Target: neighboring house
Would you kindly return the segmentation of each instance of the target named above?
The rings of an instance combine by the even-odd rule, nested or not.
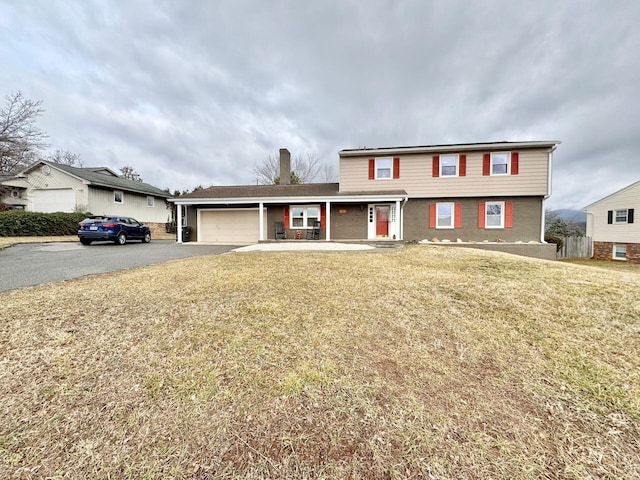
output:
[[[90,168],[82,168],[64,165],[46,161],[38,161],[15,176],[0,178],[0,182],[3,186],[4,196],[0,200],[10,208],[39,212],[89,212],[97,214],[127,215],[145,223],[166,224],[170,211],[167,207],[167,200],[172,194],[148,184],[123,178],[106,167]]]
[[[182,241],[182,224],[191,228],[191,239],[203,242],[254,242],[275,239],[275,222],[283,222],[287,239],[305,238],[315,222],[319,222],[321,240],[416,240],[431,239],[472,242],[544,242],[544,201],[551,193],[552,154],[560,141],[543,142],[507,142],[345,150],[339,152],[340,183],[290,185],[290,154],[285,148],[280,151],[281,185],[229,186],[210,187],[170,200],[181,207],[178,217],[178,241]]]
[[[593,259],[609,259],[627,261],[631,263],[640,263],[640,222],[635,221],[635,211],[640,208],[640,181],[638,181],[581,209],[587,212],[587,236],[592,238],[593,246]]]

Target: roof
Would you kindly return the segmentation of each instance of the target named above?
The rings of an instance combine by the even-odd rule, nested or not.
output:
[[[339,152],[340,157],[358,156],[367,155],[381,155],[421,153],[429,153],[434,152],[484,150],[490,149],[495,150],[528,149],[526,148],[547,148],[554,149],[562,142],[558,141],[528,141],[514,142],[502,141],[500,142],[466,143],[456,144],[447,144],[420,146],[388,147],[372,148],[365,147],[358,149],[344,149]]]
[[[587,211],[587,209],[596,205],[599,203],[609,199],[621,193],[634,188],[637,186],[640,186],[640,181],[637,181],[627,186],[596,201],[586,206],[581,209],[583,211]]]
[[[288,199],[304,197],[347,197],[370,196],[407,196],[406,190],[354,192],[340,192],[338,183],[312,183],[310,184],[280,185],[251,185],[229,186],[214,186],[192,192],[174,199],[179,202],[191,199],[195,200],[244,199],[250,199],[254,201],[258,199]]]
[[[86,181],[91,185],[103,187],[114,188],[147,195],[151,195],[166,198],[173,197],[170,193],[149,184],[128,179],[118,176],[112,171],[106,167],[92,167],[88,168],[80,167],[75,167],[42,160],[32,165],[23,172],[23,174],[41,164],[45,164]],[[104,171],[109,173],[98,173],[98,171]]]

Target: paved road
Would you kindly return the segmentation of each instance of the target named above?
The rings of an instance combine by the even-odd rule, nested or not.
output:
[[[238,246],[184,244],[178,245],[172,240],[155,240],[148,244],[133,242],[121,246],[110,243],[95,243],[90,246],[84,246],[77,242],[61,243],[21,244],[0,250],[0,292],[52,282],[66,280],[92,274],[96,274],[128,269],[135,267],[165,262],[171,260],[204,255],[219,254],[233,250]]]

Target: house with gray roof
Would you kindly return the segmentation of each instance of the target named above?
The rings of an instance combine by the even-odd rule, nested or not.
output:
[[[12,209],[20,209],[39,212],[90,212],[96,215],[126,215],[148,224],[165,224],[170,214],[167,201],[173,195],[149,184],[124,178],[106,167],[75,167],[42,160],[35,163],[16,175],[0,178],[0,182],[3,186],[3,196],[0,201]]]
[[[340,183],[290,185],[290,152],[280,149],[280,185],[215,186],[171,199],[178,207],[178,242],[182,241],[182,226],[189,227],[190,239],[203,242],[246,243],[284,239],[354,240],[363,241],[435,240],[457,243],[463,242],[544,243],[544,202],[550,196],[553,153],[560,141],[526,141],[399,147],[348,149],[338,152]]]

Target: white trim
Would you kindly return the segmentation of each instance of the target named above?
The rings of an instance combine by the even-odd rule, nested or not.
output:
[[[374,159],[374,180],[384,180],[384,181],[393,179],[393,168],[394,164],[393,157],[379,157]],[[389,177],[378,177],[378,171],[379,169],[378,164],[379,161],[389,161]]]
[[[627,208],[622,208],[618,209],[613,209],[613,222],[611,223],[619,225],[628,224],[629,213],[629,209]],[[618,221],[618,213],[616,212],[622,212],[622,210],[626,212],[624,221]]]
[[[492,201],[490,202],[485,202],[485,229],[504,229],[505,217],[505,201]],[[490,226],[488,220],[488,205],[500,205],[501,207],[500,226]]]
[[[325,204],[325,240],[330,242],[331,238],[331,205],[329,201],[328,200]]]
[[[124,193],[122,190],[118,190],[114,189],[113,192],[113,202],[117,204],[124,204]],[[116,194],[119,193],[121,198],[121,200],[119,203],[116,199]]]
[[[177,205],[176,208],[176,221],[177,235],[177,243],[183,243],[182,233],[182,229],[183,221],[182,223],[183,206],[181,205]],[[187,207],[185,206],[184,205],[185,212]]]
[[[552,152],[562,141],[532,141],[530,142],[511,142],[489,143],[459,144],[436,145],[428,146],[402,147],[343,150],[339,152],[339,158],[348,157],[373,156],[379,155],[382,156],[393,156],[412,153],[427,153],[450,152],[473,151],[487,151],[504,149],[517,150],[532,148],[550,148]]]
[[[498,152],[490,152],[490,176],[507,176],[511,174],[511,152],[505,152],[502,151]],[[493,168],[494,164],[493,162],[494,158],[494,155],[498,156],[499,155],[506,155],[506,165],[507,169],[506,173],[495,173]],[[501,165],[503,164],[498,164]]]
[[[455,154],[447,153],[448,154],[443,154],[439,156],[439,178],[455,178],[459,177],[459,169],[460,161],[459,154]],[[445,175],[443,172],[443,157],[455,157],[455,174],[451,175]]]
[[[436,202],[436,229],[455,229],[455,202]],[[438,223],[439,218],[438,207],[442,205],[443,206],[451,206],[451,224],[448,226],[439,226]]]
[[[304,205],[289,205],[289,212],[290,210],[289,218],[290,222],[289,226],[285,226],[285,228],[292,229],[301,229],[305,230],[312,229],[314,225],[309,225],[308,219],[308,215],[307,210],[310,208],[318,208],[318,214],[317,221],[321,221],[321,213],[322,209],[320,204],[306,204]],[[303,226],[294,226],[293,223],[294,220],[293,209],[297,209],[303,209],[302,221],[303,219]]]
[[[154,208],[155,206],[155,197],[151,195],[147,195],[146,198],[146,206],[150,208]],[[149,200],[151,199],[151,205],[149,201]]]
[[[612,259],[615,260],[622,261],[626,261],[627,259],[627,245],[625,244],[618,244],[614,243],[613,246]],[[617,247],[624,247],[624,258],[618,257],[617,258],[616,253]]]
[[[379,195],[364,195],[323,196],[271,197],[249,197],[217,198],[205,198],[167,199],[172,203],[186,205],[231,205],[257,203],[263,202],[266,204],[291,204],[296,203],[307,204],[328,202],[335,203],[382,203],[400,201],[407,199],[409,195],[403,194]]]
[[[265,225],[264,218],[265,214],[264,203],[260,201],[259,206],[259,241],[264,241],[264,223]]]

